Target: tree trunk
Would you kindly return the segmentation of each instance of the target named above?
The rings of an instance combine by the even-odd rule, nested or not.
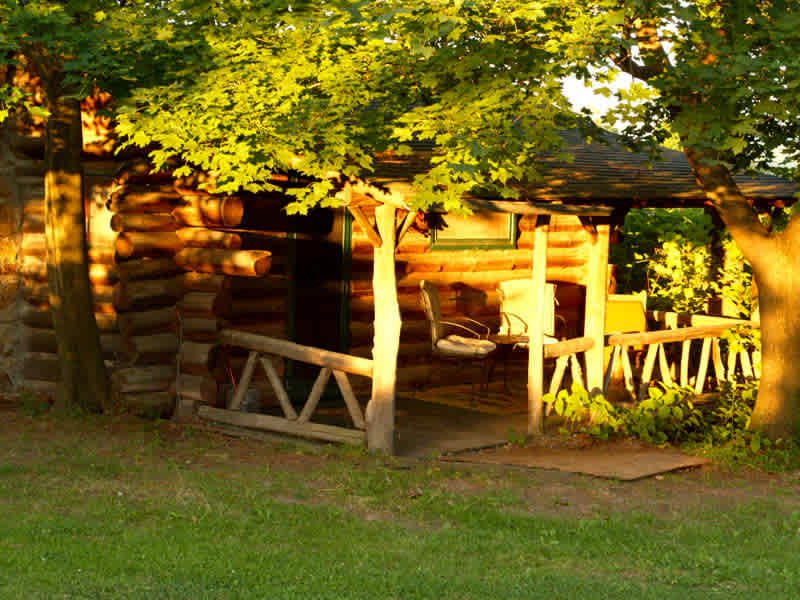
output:
[[[686,148],[685,152],[698,183],[718,212],[745,258],[751,263],[759,295],[762,346],[761,351],[762,368],[760,386],[751,421],[751,428],[763,431],[770,439],[790,438],[800,432],[800,371],[796,366],[800,361],[800,313],[797,309],[797,299],[800,292],[800,255],[796,252],[800,239],[800,219],[794,216],[784,231],[779,233],[767,231],[758,219],[747,200],[740,192],[728,169],[724,165],[710,163],[708,155]]]
[[[95,318],[89,280],[81,157],[82,139],[80,106],[77,100],[49,95],[48,106],[51,113],[46,126],[45,163],[45,216],[48,280],[50,291],[50,304],[57,338],[61,379],[56,398],[56,408],[66,410],[76,407],[94,411],[110,406],[110,391],[101,349],[99,333]]]
[[[800,362],[800,314],[797,303],[800,292],[800,255],[789,247],[788,240],[782,240],[770,254],[770,267],[766,269],[754,269],[759,291],[761,330],[761,380],[756,404],[751,420],[751,428],[760,430],[772,439],[789,439],[800,432],[800,371],[797,367]]]

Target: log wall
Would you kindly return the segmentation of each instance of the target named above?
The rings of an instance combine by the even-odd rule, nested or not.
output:
[[[398,388],[408,390],[424,383],[443,383],[465,377],[462,367],[432,362],[430,329],[419,299],[419,281],[430,280],[438,287],[444,317],[466,316],[486,324],[494,333],[499,327],[500,298],[497,289],[499,281],[514,279],[527,279],[531,278],[534,218],[522,217],[518,220],[516,249],[431,250],[430,238],[413,228],[402,239],[396,255],[398,296],[403,320],[398,361]],[[564,335],[575,337],[581,335],[586,264],[588,257],[588,237],[577,217],[553,217],[549,236],[547,280],[556,284],[557,307],[555,312],[566,325]],[[371,357],[373,331],[372,246],[362,228],[354,221],[353,226],[350,340],[352,355]]]
[[[179,180],[174,186],[180,202],[170,213],[178,225],[175,233],[183,241],[183,248],[174,257],[182,271],[181,280],[183,295],[177,305],[181,340],[178,358],[181,375],[178,382],[179,410],[187,413],[194,410],[198,404],[224,405],[241,373],[246,355],[234,349],[215,349],[218,330],[228,327],[285,339],[288,289],[287,268],[287,240],[285,217],[281,217],[280,196],[268,194],[260,196],[226,196],[209,194]],[[262,404],[278,403],[264,373],[258,370],[252,386],[260,390]],[[283,362],[274,361],[280,375],[283,371]]]

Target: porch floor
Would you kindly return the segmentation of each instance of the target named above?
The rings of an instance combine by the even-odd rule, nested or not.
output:
[[[524,437],[527,431],[527,399],[523,389],[504,390],[502,383],[492,384],[487,391],[476,390],[473,394],[471,385],[467,384],[429,388],[415,393],[413,397],[401,396],[396,399],[396,455],[408,457],[429,457],[498,445]]]

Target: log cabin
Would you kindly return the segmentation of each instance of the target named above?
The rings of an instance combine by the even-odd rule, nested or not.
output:
[[[97,135],[96,121],[88,120],[94,133],[84,150],[90,274],[101,341],[119,406],[139,413],[201,417],[220,422],[330,440],[363,443],[376,450],[393,452],[395,398],[431,383],[464,378],[460,365],[448,366],[431,361],[430,327],[419,299],[420,281],[432,281],[439,290],[443,315],[472,317],[497,332],[500,319],[499,282],[526,278],[538,291],[531,315],[545,314],[543,286],[553,282],[565,344],[562,350],[544,349],[542,320],[531,319],[527,383],[529,432],[541,431],[544,357],[583,353],[587,389],[603,388],[604,305],[608,286],[609,235],[632,207],[703,206],[705,201],[682,154],[667,149],[651,169],[644,155],[629,152],[609,133],[604,144],[588,144],[577,131],[563,132],[572,163],[543,156],[543,180],[526,185],[520,201],[474,196],[464,200],[474,213],[468,216],[410,212],[413,176],[425,168],[435,148],[418,143],[410,157],[378,155],[373,177],[345,183],[338,192],[341,207],[315,210],[305,217],[285,214],[286,196],[280,193],[218,195],[198,186],[203,177],[175,178],[169,173],[153,173],[145,159],[112,158],[112,144]],[[21,135],[8,125],[0,142],[0,204],[7,208],[9,227],[3,230],[16,249],[11,284],[19,288],[5,338],[14,340],[4,365],[12,382],[31,391],[52,392],[58,381],[57,342],[49,314],[44,239],[42,142],[35,128]],[[789,204],[799,186],[771,175],[737,178],[741,190],[758,205]],[[325,394],[342,395],[350,422],[346,428],[310,421]],[[260,405],[274,407],[273,415],[240,412],[250,401],[248,386],[260,392]],[[285,175],[278,178],[287,187],[298,184]]]

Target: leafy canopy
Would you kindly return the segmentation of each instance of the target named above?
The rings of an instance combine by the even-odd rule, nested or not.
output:
[[[447,209],[459,209],[461,194],[477,186],[509,196],[518,194],[515,183],[537,177],[535,155],[561,148],[557,129],[576,125],[567,100],[561,93],[561,79],[570,72],[583,72],[582,40],[591,34],[595,18],[581,9],[555,0],[521,3],[508,0],[489,2],[415,0],[411,1],[292,3],[242,1],[217,6],[214,26],[202,20],[206,5],[197,2],[185,22],[210,48],[207,63],[187,63],[170,84],[141,90],[120,116],[120,130],[135,145],[159,144],[151,156],[160,164],[177,154],[192,166],[219,173],[218,190],[267,189],[272,172],[292,171],[315,182],[299,191],[289,210],[302,212],[318,202],[328,202],[334,176],[353,177],[370,173],[376,153],[391,151],[401,155],[408,152],[410,142],[433,142],[439,148],[429,171],[417,177],[416,208],[442,201]]]

